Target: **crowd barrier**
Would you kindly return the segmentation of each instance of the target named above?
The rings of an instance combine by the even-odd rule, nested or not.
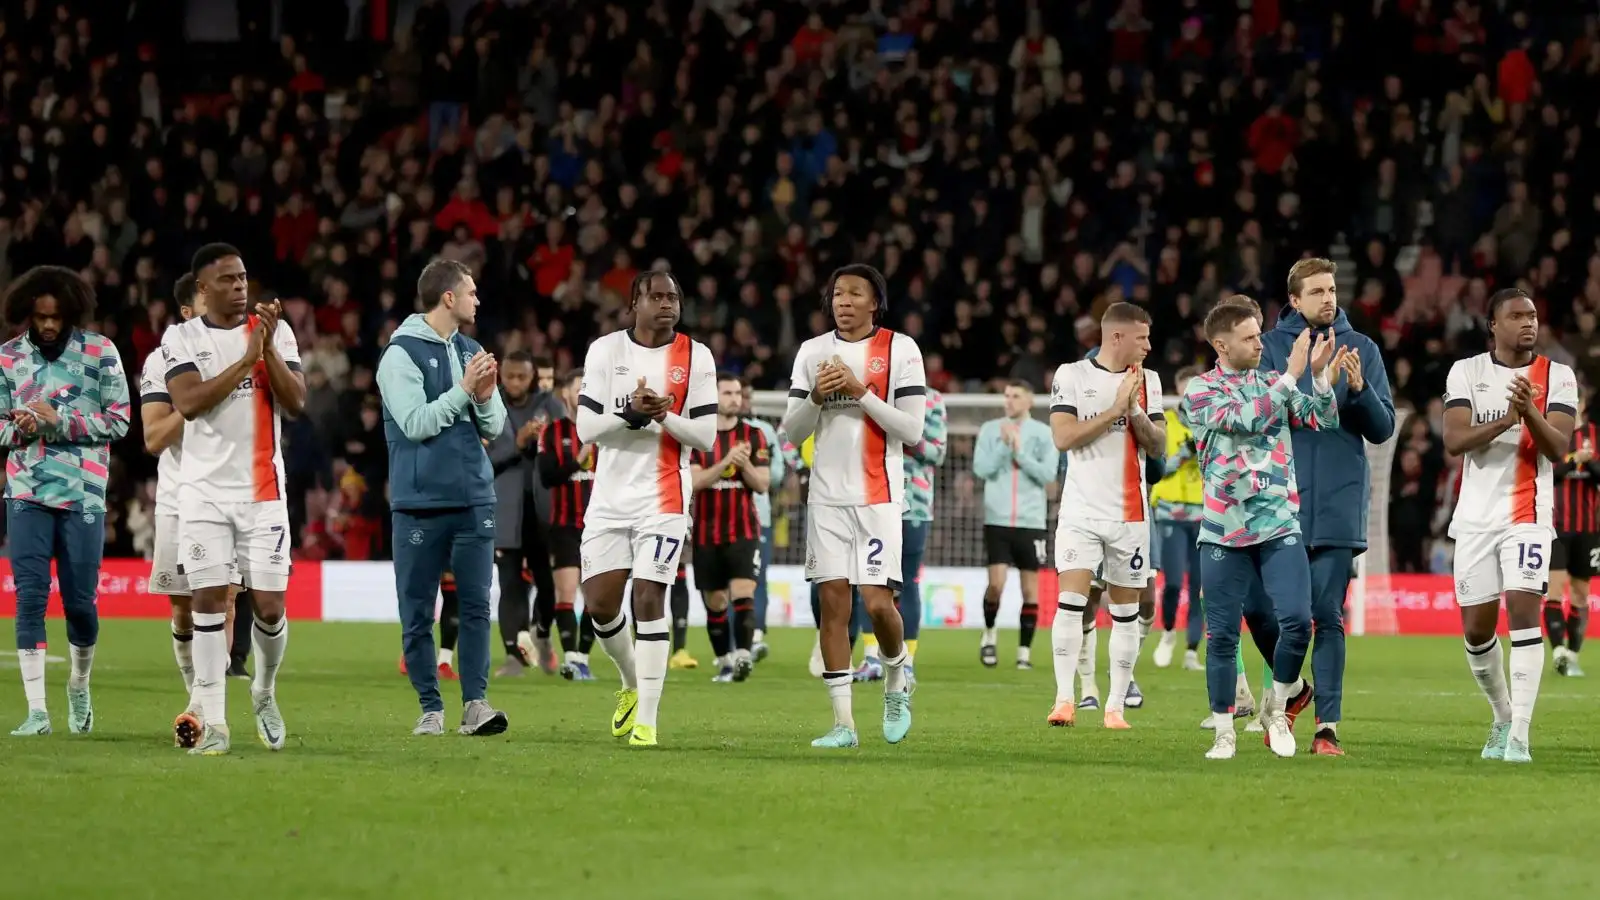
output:
[[[398,622],[392,565],[385,562],[301,562],[295,564],[287,596],[289,616],[297,620]],[[1363,585],[1369,634],[1428,635],[1457,635],[1460,627],[1451,578],[1440,575],[1370,576]],[[974,568],[926,567],[922,579],[923,628],[982,628],[982,601],[986,585],[985,570]],[[102,566],[98,601],[101,615],[110,618],[167,618],[169,609],[166,597],[149,592],[149,562],[136,559],[106,559]],[[797,566],[773,566],[768,575],[768,627],[810,627],[814,625],[802,568]],[[1014,627],[1021,605],[1019,578],[1013,571],[1003,592],[999,622]],[[1055,614],[1055,572],[1040,572],[1040,627],[1047,627]],[[15,584],[8,560],[0,560],[0,616],[12,616],[15,609]],[[690,570],[690,623],[704,624],[704,611],[694,588]],[[60,615],[59,598],[52,587],[51,615]],[[1600,616],[1591,617],[1590,633],[1600,633]],[[1180,603],[1179,623],[1187,614],[1187,601]]]

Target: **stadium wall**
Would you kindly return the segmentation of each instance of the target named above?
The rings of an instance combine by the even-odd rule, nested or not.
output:
[[[385,562],[296,563],[287,595],[289,616],[297,620],[398,623],[392,565]],[[1459,618],[1450,577],[1440,575],[1370,575],[1365,585],[1369,622],[1383,622],[1385,627],[1368,634],[1411,635],[1459,635]],[[982,568],[928,567],[922,575],[923,628],[980,628],[986,575]],[[164,619],[170,614],[166,597],[149,592],[149,562],[141,559],[106,559],[102,567],[98,602],[102,617]],[[774,565],[769,574],[768,627],[812,627],[808,592],[800,566]],[[7,560],[0,560],[0,618],[15,615],[15,583]],[[1013,572],[1002,597],[1001,623],[1015,623],[1021,604],[1020,586]],[[704,613],[690,573],[692,624],[704,624]],[[1040,597],[1053,598],[1056,592],[1054,573],[1046,570],[1040,576]],[[1047,627],[1056,607],[1054,602],[1041,603],[1041,627]],[[51,616],[60,616],[59,595],[52,589]],[[1600,635],[1600,615],[1591,616],[1590,635]],[[1180,608],[1180,624],[1187,613],[1186,599]],[[1591,599],[1591,610],[1600,611],[1600,600]]]

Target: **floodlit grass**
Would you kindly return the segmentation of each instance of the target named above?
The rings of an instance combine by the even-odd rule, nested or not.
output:
[[[1147,708],[1128,712],[1133,732],[1104,732],[1090,713],[1073,730],[1044,727],[1053,692],[1047,632],[1040,637],[1035,672],[980,668],[974,632],[929,632],[921,644],[915,730],[896,748],[881,741],[879,685],[857,686],[856,709],[863,745],[857,752],[816,752],[808,744],[832,723],[823,687],[805,674],[811,634],[777,631],[773,655],[746,685],[711,685],[707,669],[670,674],[657,750],[633,750],[608,734],[615,675],[596,647],[597,684],[571,684],[539,674],[491,684],[491,700],[510,714],[511,730],[499,738],[413,738],[415,695],[396,669],[398,626],[295,622],[278,695],[291,733],[286,750],[274,755],[255,742],[245,682],[230,682],[231,757],[194,759],[171,747],[169,724],[184,702],[164,622],[106,621],[95,674],[96,732],[86,738],[66,734],[65,664],[49,665],[49,699],[57,734],[32,740],[0,736],[0,801],[7,828],[0,896],[407,897],[458,896],[623,897],[1165,897],[1596,897],[1600,882],[1591,845],[1600,828],[1599,684],[1546,675],[1528,768],[1478,760],[1489,717],[1455,640],[1372,638],[1351,641],[1344,730],[1348,758],[1276,760],[1250,735],[1231,764],[1205,761],[1203,676],[1140,662]],[[12,661],[0,670],[0,722],[7,730],[25,715],[19,676]],[[65,654],[61,622],[51,622],[52,653]],[[1299,728],[1302,747],[1310,745],[1310,717]],[[708,663],[703,634],[692,647]]]

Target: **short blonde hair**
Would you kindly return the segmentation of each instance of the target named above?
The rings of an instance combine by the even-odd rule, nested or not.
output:
[[[1298,261],[1290,268],[1287,279],[1287,290],[1290,297],[1297,297],[1302,293],[1304,282],[1307,278],[1318,275],[1336,275],[1337,269],[1337,263],[1325,258],[1306,258]]]

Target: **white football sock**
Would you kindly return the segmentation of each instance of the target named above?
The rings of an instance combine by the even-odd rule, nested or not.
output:
[[[997,642],[997,629],[993,628],[984,628],[981,637],[980,646],[985,647],[995,646]]]
[[[1232,714],[1227,712],[1213,713],[1212,717],[1213,729],[1221,731],[1233,731],[1235,726]]]
[[[1092,621],[1087,628],[1082,629],[1083,635],[1083,641],[1077,661],[1077,672],[1080,678],[1092,684],[1096,676],[1098,656],[1098,628]],[[1091,692],[1086,688],[1085,693]]]
[[[288,638],[288,620],[286,612],[277,623],[270,625],[255,617],[252,631],[254,646],[258,657],[254,675],[252,689],[254,693],[271,694],[275,691],[276,677],[284,657]]]
[[[1097,675],[1099,632],[1095,623],[1091,620],[1083,631],[1083,643],[1077,663],[1077,672],[1080,684],[1080,692],[1085,697],[1098,697]]]
[[[1285,683],[1274,680],[1272,686],[1274,696],[1278,703],[1280,708],[1286,706],[1287,702],[1298,694],[1303,688],[1304,682],[1303,678],[1298,678],[1292,683]]]
[[[1027,647],[1019,647],[1017,651],[1017,660],[1020,662],[1031,662],[1031,648]]]
[[[173,631],[173,645],[174,655],[181,675],[184,681],[186,692],[192,691],[194,678],[193,647],[193,632],[181,633]]]
[[[76,645],[69,645],[70,653],[70,670],[68,684],[69,688],[76,689],[85,688],[89,683],[95,651],[95,646],[80,647]]]
[[[908,652],[903,642],[901,653],[896,657],[892,658],[885,656],[881,657],[881,661],[885,669],[885,692],[902,692],[906,690],[906,680],[904,667],[909,658]]]
[[[1148,638],[1152,631],[1154,620],[1154,614],[1147,618],[1142,616],[1137,620],[1140,645],[1142,649],[1143,644]]]
[[[1057,612],[1051,626],[1057,703],[1074,702],[1076,698],[1074,680],[1077,673],[1078,660],[1084,639],[1083,623],[1084,613],[1088,601],[1084,595],[1070,592],[1060,592]]]
[[[195,630],[193,649],[195,673],[192,701],[199,704],[202,718],[208,724],[226,728],[226,675],[230,659],[230,639],[225,630],[226,613],[204,613],[196,611],[193,615]]]
[[[1141,643],[1140,624],[1138,620],[1138,603],[1125,604],[1108,604],[1107,609],[1113,620],[1108,646],[1109,651],[1110,684],[1104,707],[1108,710],[1123,710],[1128,689],[1133,677],[1134,665],[1138,657]]]
[[[637,724],[655,728],[671,651],[669,618],[663,617],[655,620],[642,620],[637,622],[639,639],[635,647],[637,678],[639,697]]]
[[[30,711],[46,711],[45,667],[46,663],[46,649],[19,649],[17,653],[23,680],[26,700]]]
[[[437,658],[437,664],[440,666],[452,665],[454,653],[453,649],[442,648],[438,651]]]
[[[1466,649],[1469,668],[1491,707],[1496,725],[1512,722],[1512,707],[1505,669],[1503,648],[1497,637],[1491,637],[1486,644],[1479,645],[1467,644]]]
[[[597,639],[605,653],[610,657],[619,672],[623,689],[635,689],[637,685],[634,639],[627,626],[624,612],[619,612],[615,620],[608,623],[593,621]]]
[[[852,707],[852,674],[847,672],[825,672],[823,678],[833,710],[835,725],[855,730]]]
[[[753,642],[758,644],[763,642],[765,637],[765,631],[759,628],[754,630],[753,635]]]
[[[1511,630],[1508,637],[1512,644],[1510,655],[1510,697],[1513,715],[1510,737],[1527,744],[1532,717],[1538,696],[1545,659],[1545,651],[1539,627]]]

